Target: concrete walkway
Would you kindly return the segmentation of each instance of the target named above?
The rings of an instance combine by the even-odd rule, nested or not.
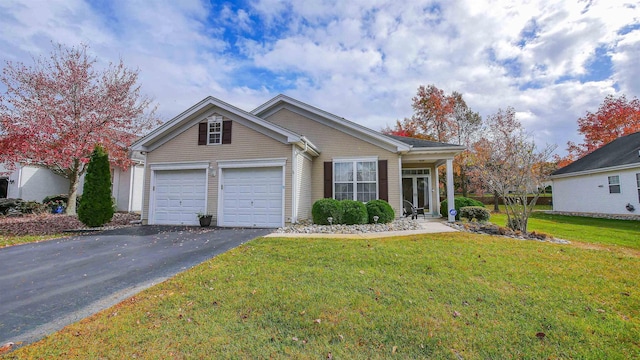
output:
[[[418,221],[422,229],[414,230],[378,232],[355,234],[338,234],[316,233],[279,233],[275,232],[267,235],[265,237],[298,238],[335,238],[368,239],[390,237],[415,235],[435,233],[457,232],[459,231],[445,224],[447,220],[439,219],[425,219],[419,218]]]

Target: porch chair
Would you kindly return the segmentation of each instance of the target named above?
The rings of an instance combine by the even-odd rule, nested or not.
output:
[[[418,215],[422,214],[424,219],[426,219],[426,215],[424,211],[424,208],[419,208],[414,206],[410,201],[406,200],[403,201],[404,212],[404,216],[406,217],[411,216],[412,219],[417,219]]]

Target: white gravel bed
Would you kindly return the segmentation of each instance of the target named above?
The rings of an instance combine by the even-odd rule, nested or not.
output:
[[[289,233],[310,234],[314,234],[318,233],[323,234],[356,234],[382,232],[394,231],[415,230],[421,229],[420,225],[417,221],[406,218],[401,218],[387,224],[372,224],[350,225],[319,225],[308,223],[304,223],[296,224],[278,229],[275,233]]]

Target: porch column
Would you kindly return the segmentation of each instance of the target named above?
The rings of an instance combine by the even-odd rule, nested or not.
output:
[[[455,215],[451,215],[451,209],[455,209],[454,198],[453,170],[452,159],[446,159],[446,175],[447,179],[446,184],[446,188],[448,207],[448,222],[455,222]]]
[[[436,199],[435,205],[436,203],[435,210],[431,211],[435,214],[440,214],[440,201],[441,203],[439,184],[440,184],[439,179],[439,174],[438,165],[434,166],[435,172],[435,183],[433,187],[434,189]]]

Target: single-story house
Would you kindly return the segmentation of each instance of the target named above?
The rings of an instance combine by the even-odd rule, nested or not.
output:
[[[17,164],[16,169],[12,171],[8,170],[0,163],[0,198],[19,198],[25,200],[42,202],[44,198],[51,195],[66,194],[69,190],[69,181],[46,168],[25,164]],[[143,157],[139,154],[132,154],[134,164],[126,171],[116,168],[112,169],[112,194],[115,200],[118,211],[139,212],[142,206],[142,195],[144,170]],[[84,177],[81,177],[78,187],[78,193],[82,195]]]
[[[390,203],[398,216],[402,216],[403,200],[407,200],[434,216],[438,216],[440,198],[437,167],[446,163],[448,178],[452,173],[452,158],[464,150],[463,146],[385,135],[287,96],[279,95],[249,112],[212,97],[206,98],[151,132],[132,145],[132,150],[145,154],[145,177],[142,221],[146,224],[198,224],[197,213],[209,213],[215,217],[217,226],[234,227],[279,227],[311,218],[311,207],[316,200],[324,198],[352,199],[364,202],[375,199],[384,199]],[[453,180],[448,180],[447,197],[453,199]]]
[[[564,212],[591,213],[619,215],[640,214],[640,131],[619,138],[609,143],[563,168],[556,170],[551,177],[553,184],[553,210]]]

